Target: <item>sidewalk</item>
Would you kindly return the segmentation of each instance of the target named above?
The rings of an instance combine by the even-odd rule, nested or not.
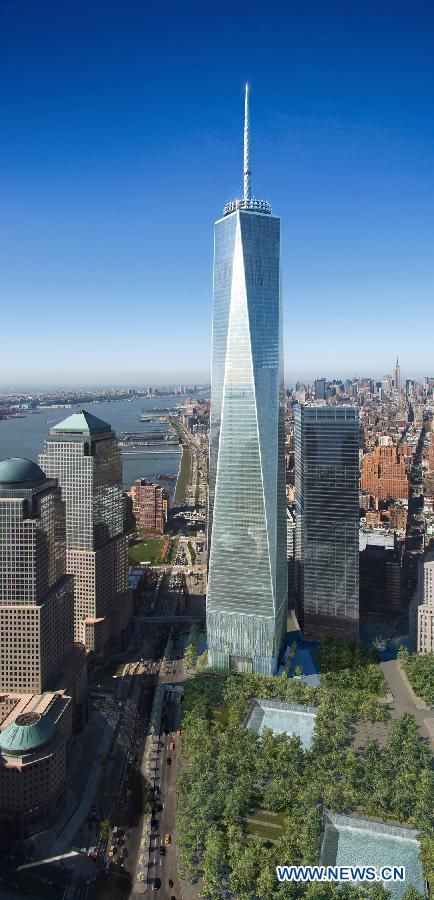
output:
[[[83,765],[83,758],[88,740],[88,728],[93,724],[90,718],[83,732],[76,738],[76,744],[74,748],[74,760],[67,779],[66,796],[65,806],[60,816],[51,828],[37,835],[33,839],[35,850],[33,854],[37,857],[47,855],[58,855],[70,849],[72,841],[91,810],[102,769],[99,754],[109,749],[113,733],[113,726],[110,722],[106,725],[100,739],[92,766],[80,796],[75,793],[72,786],[75,779],[75,771],[78,767]]]

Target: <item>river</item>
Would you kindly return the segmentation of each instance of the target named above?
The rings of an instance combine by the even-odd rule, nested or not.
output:
[[[50,428],[81,408],[73,407],[65,409],[47,407],[35,413],[26,413],[24,417],[0,420],[0,460],[12,456],[21,456],[36,461],[43,447],[44,439]],[[84,408],[99,418],[109,423],[119,437],[124,432],[147,433],[158,430],[173,434],[170,425],[157,425],[149,422],[141,423],[139,417],[142,410],[149,411],[157,408],[173,408],[185,398],[178,396],[143,398],[131,400],[97,401],[86,404]],[[155,445],[133,451],[123,451],[123,487],[128,489],[137,477],[159,482],[168,491],[171,503],[175,487],[175,479],[156,476],[174,476],[178,474],[181,456],[181,448]]]

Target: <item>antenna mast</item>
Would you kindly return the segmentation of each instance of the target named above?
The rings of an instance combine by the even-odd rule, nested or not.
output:
[[[250,152],[250,148],[249,143],[250,139],[249,124],[249,86],[246,82],[245,95],[245,107],[244,130],[244,200],[247,201],[251,199],[251,182],[250,159],[249,160]]]

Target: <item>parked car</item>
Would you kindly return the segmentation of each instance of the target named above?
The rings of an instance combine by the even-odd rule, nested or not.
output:
[[[171,765],[171,757],[167,757],[166,762],[167,765]]]
[[[171,835],[168,833],[166,833],[164,837],[164,843],[165,845],[169,845],[171,842]]]

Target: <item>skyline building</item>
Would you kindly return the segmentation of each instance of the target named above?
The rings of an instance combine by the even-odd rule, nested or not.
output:
[[[326,378],[320,378],[315,380],[314,385],[314,390],[315,400],[326,400]]]
[[[349,405],[331,406],[312,404],[296,406],[294,412],[295,442],[296,563],[296,608],[300,623],[306,634],[319,639],[328,636],[357,639],[359,623],[359,458],[358,439],[359,421],[358,408]]]
[[[65,508],[57,482],[47,477],[37,464],[27,459],[18,457],[1,460],[0,468],[0,693],[27,694],[40,693],[52,687],[73,650],[73,582],[71,577],[66,575],[65,540]]]
[[[396,363],[394,371],[394,384],[395,390],[397,393],[401,393],[402,387],[400,367],[399,364],[398,357],[397,355]]]
[[[270,203],[252,198],[249,153],[249,93],[246,85],[244,136],[244,197],[227,203],[222,217],[215,224],[214,261],[214,283],[208,525],[209,564],[207,602],[208,661],[211,667],[274,674],[286,632],[287,596],[284,400],[280,262],[280,219],[272,214]]]
[[[52,427],[39,457],[39,464],[49,477],[58,479],[66,507],[66,570],[74,576],[74,626],[75,640],[83,643],[88,651],[103,656],[111,644],[117,647],[126,633],[131,615],[131,599],[128,589],[128,538],[123,525],[122,461],[115,434],[109,424],[82,409]]]

